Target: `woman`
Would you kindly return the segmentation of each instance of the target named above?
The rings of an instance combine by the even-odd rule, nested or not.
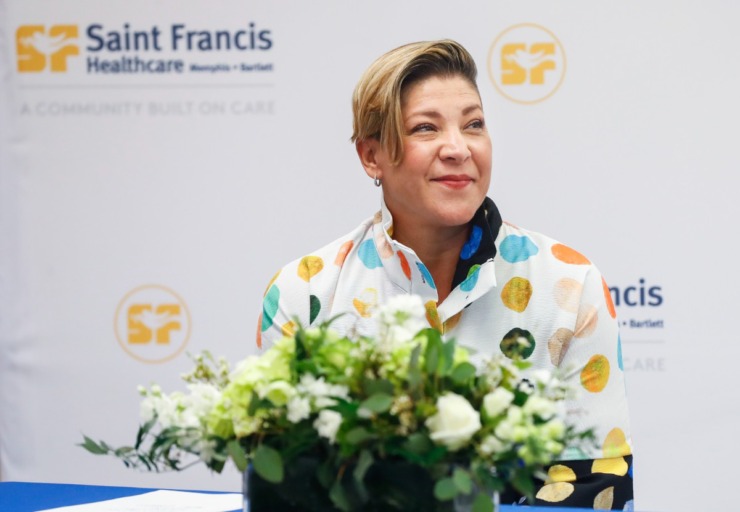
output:
[[[550,467],[548,481],[537,493],[537,504],[617,509],[632,507],[631,447],[617,324],[608,288],[596,268],[580,253],[547,237],[503,222],[493,201],[487,197],[491,170],[491,144],[476,83],[476,66],[468,52],[454,40],[408,44],[385,54],[372,64],[360,80],[353,94],[354,132],[352,138],[365,171],[382,190],[381,210],[353,231],[321,249],[282,268],[267,288],[257,344],[270,343],[292,329],[291,318],[297,317],[307,326],[346,312],[333,326],[343,332],[358,329],[364,334],[374,335],[375,323],[369,319],[375,306],[398,294],[418,294],[424,299],[430,324],[482,354],[522,350],[535,369],[560,366],[574,369],[569,375],[581,394],[568,404],[568,420],[584,428],[595,427],[599,446],[590,453],[565,451],[561,462]],[[519,349],[522,337],[529,342],[529,348]]]

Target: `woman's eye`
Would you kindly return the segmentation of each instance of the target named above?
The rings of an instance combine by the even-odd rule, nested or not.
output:
[[[433,131],[434,129],[433,125],[425,123],[416,126],[412,128],[411,133],[426,132]]]
[[[484,128],[485,124],[484,120],[480,119],[476,119],[468,124],[468,127],[474,129],[480,129]]]

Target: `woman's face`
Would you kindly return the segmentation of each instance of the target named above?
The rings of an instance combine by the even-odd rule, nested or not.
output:
[[[404,158],[398,165],[391,165],[387,153],[378,148],[377,159],[386,204],[394,217],[394,222],[406,229],[428,227],[436,228],[460,226],[469,222],[487,194],[490,181],[492,145],[485,123],[480,98],[476,90],[463,77],[431,77],[409,86],[402,96],[403,140]]]

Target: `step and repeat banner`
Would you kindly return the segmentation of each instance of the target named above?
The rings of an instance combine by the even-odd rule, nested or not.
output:
[[[476,1],[455,5],[445,1],[373,2],[180,1],[0,0],[0,480],[237,490],[241,479],[233,468],[218,476],[196,468],[183,473],[158,475],[129,472],[117,460],[93,457],[77,446],[85,434],[121,445],[132,442],[138,423],[138,385],[156,382],[169,391],[180,387],[179,375],[191,368],[187,354],[206,349],[235,361],[256,351],[255,330],[264,288],[278,267],[349,231],[379,208],[379,192],[363,172],[351,143],[350,93],[363,70],[382,52],[411,41],[453,37],[469,49],[479,65],[479,84],[494,145],[492,195],[506,220],[549,235],[586,253],[606,275],[619,315],[633,431],[637,509],[656,511],[717,510],[734,499],[740,403],[734,395],[739,273],[732,256],[737,246],[733,228],[740,216],[737,199],[740,69],[735,63],[739,39],[740,4],[719,0],[704,2]]]

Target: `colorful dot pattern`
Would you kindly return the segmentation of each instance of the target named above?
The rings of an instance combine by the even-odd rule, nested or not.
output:
[[[633,510],[632,461],[632,456],[593,460],[562,461],[548,468],[545,484],[537,491],[534,505],[543,506],[580,507],[596,510]],[[512,497],[502,497],[502,503],[512,502]],[[585,485],[578,484],[585,481]]]
[[[516,276],[512,278],[506,283],[501,292],[501,298],[503,303],[507,308],[520,313],[526,310],[533,292],[532,286],[529,280],[523,277]]]
[[[469,270],[466,278],[459,286],[462,291],[468,292],[472,291],[475,287],[477,283],[479,274],[480,265],[473,265]]]
[[[528,236],[510,235],[502,241],[500,248],[501,255],[503,259],[510,263],[523,262],[536,255],[539,253],[539,249]]]
[[[478,250],[480,246],[483,234],[483,230],[479,225],[474,225],[471,229],[471,233],[469,238],[466,242],[461,251],[460,259],[465,260],[469,260]]]
[[[593,428],[602,441],[597,449],[570,450],[548,472],[548,479],[537,493],[537,503],[619,510],[632,505],[632,455],[625,393],[622,351],[615,308],[606,282],[584,254],[550,238],[503,222],[494,203],[487,198],[472,220],[467,241],[462,248],[452,284],[452,292],[439,304],[433,275],[415,253],[393,240],[392,216],[383,203],[381,211],[352,232],[321,249],[284,267],[270,282],[265,293],[258,328],[258,345],[269,344],[295,329],[294,316],[305,326],[342,314],[333,326],[341,331],[375,336],[377,327],[373,315],[379,305],[394,295],[412,293],[423,297],[428,324],[483,356],[500,352],[509,357],[522,357],[531,363],[532,369],[564,367],[582,392],[566,408],[578,411],[572,418],[578,428]]]

